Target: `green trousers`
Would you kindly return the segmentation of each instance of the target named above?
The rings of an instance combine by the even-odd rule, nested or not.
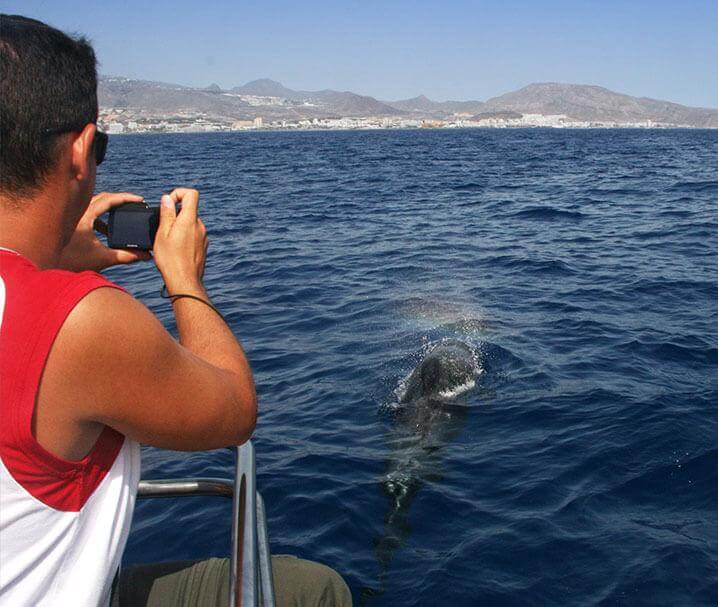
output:
[[[111,607],[226,607],[229,603],[229,559],[212,558],[204,561],[184,561],[139,565],[123,570],[113,594]],[[335,607],[352,607],[351,595],[345,582],[335,571],[324,565],[290,556],[281,555],[272,557],[272,566],[277,607],[303,607],[308,606]]]

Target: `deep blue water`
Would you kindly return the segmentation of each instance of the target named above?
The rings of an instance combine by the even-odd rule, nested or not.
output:
[[[272,550],[318,560],[339,569],[350,585],[356,604],[378,605],[716,605],[718,596],[718,131],[425,130],[396,132],[261,133],[114,137],[99,177],[100,189],[137,191],[157,204],[161,192],[177,184],[199,187],[211,241],[206,279],[208,288],[246,348],[256,375],[261,411],[255,436],[259,485],[267,504]],[[126,560],[132,562],[228,554],[229,506],[209,499],[139,504]],[[475,389],[459,398],[424,436],[413,437],[396,412],[397,389],[428,348],[445,338],[460,338],[476,348],[483,370]],[[186,454],[144,450],[145,477],[228,474],[233,461],[229,451]],[[150,265],[112,270],[109,276],[127,286],[173,328],[169,306],[158,297],[160,278]],[[404,495],[387,487],[392,473]]]

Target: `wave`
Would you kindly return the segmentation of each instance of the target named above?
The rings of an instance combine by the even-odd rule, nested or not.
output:
[[[551,207],[535,207],[522,210],[509,215],[509,217],[542,221],[560,221],[565,220],[580,221],[586,218],[586,214],[576,211],[569,211],[558,209]]]
[[[625,291],[627,295],[635,295],[635,293],[658,295],[664,296],[668,293],[684,297],[689,298],[698,294],[713,298],[718,297],[718,286],[715,282],[704,280],[676,279],[665,276],[661,276],[651,280],[638,280],[627,285]]]
[[[607,195],[614,196],[647,196],[653,194],[652,190],[629,188],[615,187],[617,188],[590,188],[585,191],[585,194],[603,196]]]
[[[690,345],[684,345],[670,341],[652,342],[646,339],[634,339],[617,345],[615,349],[629,354],[667,363],[676,363],[696,365],[704,365],[709,367],[718,365],[718,348],[712,347],[703,340],[697,340],[698,344]]]
[[[521,270],[531,274],[541,274],[571,275],[577,272],[565,262],[557,259],[535,259],[527,257],[519,258],[512,256],[497,256],[499,257],[490,258],[485,261],[488,266],[497,265],[507,268]]]
[[[460,184],[452,187],[451,189],[454,191],[479,191],[485,189],[486,185],[474,182],[470,182],[468,183]]]
[[[714,193],[718,192],[718,180],[707,180],[703,181],[678,181],[671,185],[668,189],[672,191],[701,192],[699,193]]]

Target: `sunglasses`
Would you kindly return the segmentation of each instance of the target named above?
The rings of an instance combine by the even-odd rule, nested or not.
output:
[[[100,130],[96,130],[95,136],[93,144],[94,152],[96,161],[96,165],[100,165],[103,161],[105,157],[108,144],[109,138],[108,134]]]
[[[102,163],[105,157],[107,149],[109,138],[108,134],[98,129],[96,131],[93,143],[93,149],[97,167]],[[43,131],[43,135],[48,136],[58,135],[81,130],[84,126],[79,128],[76,126],[71,126],[52,129],[46,129]]]

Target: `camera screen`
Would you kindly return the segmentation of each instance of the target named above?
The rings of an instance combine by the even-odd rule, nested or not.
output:
[[[158,223],[158,209],[124,210],[115,211],[111,228],[110,245],[114,247],[130,247],[151,250]]]

